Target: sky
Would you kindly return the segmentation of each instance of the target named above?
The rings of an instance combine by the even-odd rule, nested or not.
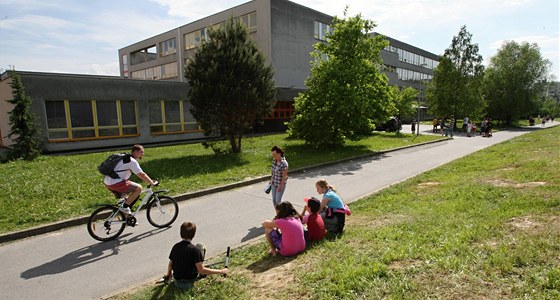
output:
[[[92,0],[85,1],[70,0],[0,0],[0,73],[9,69],[28,71],[119,76],[118,49],[249,1],[243,0]],[[292,0],[294,2],[333,16],[343,17],[345,7],[348,6],[347,17],[361,14],[363,18],[373,20],[377,25],[375,31],[436,54],[443,54],[464,24],[472,37],[472,42],[477,44],[486,66],[505,41],[537,43],[543,57],[552,63],[550,73],[560,80],[559,0],[348,0],[344,1],[324,0]]]

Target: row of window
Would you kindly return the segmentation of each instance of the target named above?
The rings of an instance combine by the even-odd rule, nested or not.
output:
[[[131,78],[136,79],[145,79],[154,80],[163,79],[174,78],[178,76],[178,69],[177,62],[174,62],[163,65],[149,68],[131,72]]]
[[[211,28],[223,30],[225,27],[225,21],[214,25],[210,27],[204,28],[188,33],[184,35],[185,50],[193,49],[199,46],[202,42],[207,40],[207,34],[208,28]],[[250,33],[256,30],[257,22],[256,16],[256,12],[251,12],[251,13],[235,18],[235,19],[240,21],[247,28]]]
[[[62,141],[135,136],[139,135],[137,101],[131,100],[47,100],[45,102],[47,121],[47,131],[49,141]],[[157,100],[158,101],[149,101],[149,107],[150,133],[155,135],[160,134],[194,132],[199,132],[200,128],[189,110],[191,106],[189,102]]]
[[[427,68],[432,69],[436,68],[439,63],[438,61],[428,58],[418,54],[414,53],[389,45],[384,49],[391,52],[397,53],[399,61],[405,62],[411,64]]]
[[[119,100],[110,100],[106,101],[100,100],[71,101],[67,100],[49,100],[45,102],[47,121],[47,130],[49,140],[65,140],[88,139],[111,137],[118,137],[133,136],[138,134],[137,121],[137,109],[135,101]]]
[[[409,81],[419,83],[424,83],[428,81],[432,81],[433,75],[428,74],[414,71],[406,69],[396,68],[396,71],[398,75],[398,80]]]
[[[295,111],[294,105],[294,101],[277,101],[273,113],[265,118],[266,120],[283,119],[287,119],[292,118],[293,115]]]

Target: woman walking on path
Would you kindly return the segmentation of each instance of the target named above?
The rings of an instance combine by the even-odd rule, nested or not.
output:
[[[284,151],[278,146],[276,145],[272,147],[271,152],[273,159],[272,161],[271,172],[272,173],[270,183],[271,185],[272,203],[275,208],[277,204],[281,203],[282,199],[285,189],[288,177],[288,163],[284,156]]]

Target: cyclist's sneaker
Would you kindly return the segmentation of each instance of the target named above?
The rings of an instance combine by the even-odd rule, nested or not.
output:
[[[130,207],[119,207],[119,210],[124,213],[126,214],[130,214],[128,215],[132,214]]]

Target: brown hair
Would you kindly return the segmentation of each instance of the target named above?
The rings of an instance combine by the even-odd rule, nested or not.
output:
[[[296,217],[301,219],[301,217],[290,202],[289,201],[285,201],[280,203],[276,205],[276,210],[277,208],[278,212],[275,219],[279,219],[289,217]]]
[[[134,145],[133,146],[131,152],[142,150],[144,149],[142,145],[136,144]]]
[[[281,157],[284,157],[284,151],[278,146],[276,145],[272,147],[271,151],[274,151],[281,154]]]
[[[196,226],[194,223],[190,222],[185,222],[181,225],[180,230],[180,235],[182,239],[191,240],[194,238],[196,231]]]

